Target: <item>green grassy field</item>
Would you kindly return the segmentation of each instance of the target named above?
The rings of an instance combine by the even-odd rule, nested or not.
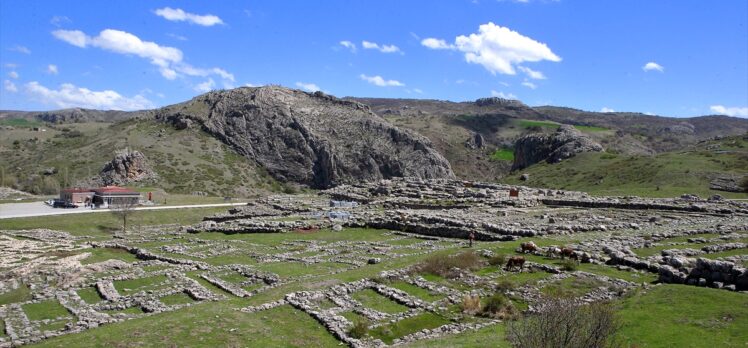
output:
[[[333,285],[377,276],[381,271],[408,266],[422,261],[432,255],[412,255],[394,259],[385,259],[379,264],[352,269],[336,274],[310,272],[311,276],[300,281],[293,280],[248,298],[237,298],[222,291],[199,277],[200,271],[193,271],[186,274],[213,292],[227,296],[225,300],[207,303],[195,303],[190,307],[108,325],[80,333],[53,338],[34,345],[42,347],[101,346],[131,347],[188,346],[256,346],[337,347],[340,343],[310,316],[288,305],[250,314],[236,310],[245,306],[261,304],[281,299],[289,292],[326,289]],[[623,325],[619,336],[628,346],[647,347],[675,346],[684,347],[740,346],[748,340],[748,298],[743,294],[705,288],[671,285],[656,285],[647,291],[639,291],[614,302]],[[247,234],[227,235],[215,233],[191,234],[190,238],[212,241],[218,240],[250,242],[268,250],[285,242],[305,240],[334,241],[380,241],[392,238],[386,231],[367,229],[347,229],[341,232],[323,231],[312,234]],[[413,343],[412,347],[464,347],[508,346],[504,336],[505,324],[501,323],[481,330]],[[423,313],[394,325],[387,324],[371,331],[370,335],[390,342],[394,339],[425,328],[434,328],[450,321],[441,314]],[[579,270],[642,283],[651,283],[656,275],[621,271],[602,265],[580,264]],[[369,289],[352,294],[368,307],[390,313],[399,313],[407,309]],[[547,292],[564,295],[578,295],[600,285],[575,278],[570,278],[546,285]],[[24,311],[35,319],[73,317],[54,300],[38,305],[24,306]],[[116,289],[125,294],[156,288],[166,277],[150,277],[115,282]],[[65,219],[28,221],[21,219],[5,220],[14,228],[32,228],[37,227],[78,229]],[[495,282],[510,282],[517,286],[547,278],[551,274],[543,272],[521,272],[497,276]],[[206,210],[194,209],[175,215],[170,211],[155,211],[151,221],[196,221]],[[524,239],[511,242],[479,242],[478,247],[509,255]],[[402,282],[394,282],[389,285],[428,301],[441,299],[427,291]],[[29,300],[28,288],[0,296],[0,305]],[[194,303],[185,295],[181,293],[161,298],[166,305]],[[457,289],[471,290],[455,281],[429,275],[425,279]],[[86,288],[77,292],[88,304],[101,301],[94,288]],[[100,260],[123,257],[117,252],[101,248],[95,256]],[[89,224],[106,223],[107,214],[91,214]],[[557,265],[559,260],[527,255],[531,261]],[[463,252],[464,248],[456,245],[434,254],[447,255]],[[560,240],[543,239],[535,241],[540,245],[559,244]],[[498,270],[494,265],[477,271],[495,275]],[[141,308],[133,307],[120,313],[142,314]],[[47,328],[51,329],[66,324],[66,320],[52,322]],[[99,236],[98,230],[77,230],[79,235],[90,233]],[[702,337],[718,337],[717,341],[705,341]],[[356,314],[344,313],[351,319],[359,319]],[[243,277],[228,277],[233,281],[241,281]],[[282,269],[292,263],[277,263]],[[286,245],[278,253],[289,249]]]
[[[501,148],[494,151],[491,155],[491,159],[499,161],[513,161],[514,159],[514,153],[512,149],[505,148]]]
[[[0,229],[30,229],[42,227],[64,231],[77,236],[86,236],[98,238],[107,238],[112,236],[114,232],[122,230],[121,220],[113,214],[104,212],[102,213],[91,213],[8,219],[0,220]],[[184,209],[174,209],[143,211],[136,211],[128,218],[131,231],[136,231],[141,226],[164,224],[193,224],[201,221],[204,216],[226,211],[226,208],[188,208]]]
[[[748,173],[748,153],[741,152],[721,153],[717,154],[712,151],[703,151],[665,153],[653,156],[630,156],[607,153],[584,153],[555,164],[539,163],[521,171],[530,175],[530,181],[519,181],[519,172],[506,177],[503,182],[511,184],[518,184],[539,187],[585,191],[595,195],[633,195],[653,197],[677,197],[686,193],[699,195],[705,198],[716,193],[729,198],[748,198],[748,194],[717,191],[709,189],[710,178],[716,173],[733,173],[738,175]]]

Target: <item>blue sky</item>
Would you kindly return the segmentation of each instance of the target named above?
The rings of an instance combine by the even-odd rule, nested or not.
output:
[[[461,101],[494,95],[520,99],[530,105],[559,105],[594,111],[632,111],[671,116],[691,116],[717,113],[748,117],[748,0],[705,1],[673,0],[653,1],[498,0],[413,1],[166,1],[36,1],[4,0],[0,2],[0,109],[47,110],[74,106],[126,110],[167,105],[180,102],[211,89],[275,84],[345,96],[440,99]]]

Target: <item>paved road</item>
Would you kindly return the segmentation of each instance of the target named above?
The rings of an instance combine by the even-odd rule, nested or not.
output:
[[[110,212],[109,209],[92,209],[83,207],[71,209],[53,208],[47,205],[43,202],[33,202],[31,203],[14,203],[0,204],[0,219],[27,217],[70,214],[85,213]],[[245,205],[248,203],[219,203],[215,204],[178,205],[172,206],[161,206],[139,207],[134,209],[139,210],[145,210],[179,209],[188,208],[221,207],[228,207]]]

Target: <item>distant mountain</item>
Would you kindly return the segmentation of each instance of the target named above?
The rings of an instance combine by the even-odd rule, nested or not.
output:
[[[135,111],[131,112],[114,110],[100,110],[76,108],[49,111],[0,111],[0,120],[7,119],[23,119],[57,124],[68,123],[101,122],[117,122],[149,113],[146,111]]]

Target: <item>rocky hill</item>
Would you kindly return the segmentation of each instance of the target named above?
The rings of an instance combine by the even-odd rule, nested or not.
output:
[[[294,182],[318,188],[327,188],[339,184],[406,176],[426,178],[449,178],[454,176],[448,161],[433,149],[428,139],[415,133],[399,129],[370,111],[369,107],[356,102],[344,101],[320,92],[310,93],[274,86],[256,88],[242,88],[207,93],[184,103],[155,110],[156,119],[181,127],[198,127],[228,144],[240,154],[258,163],[279,181]]]

